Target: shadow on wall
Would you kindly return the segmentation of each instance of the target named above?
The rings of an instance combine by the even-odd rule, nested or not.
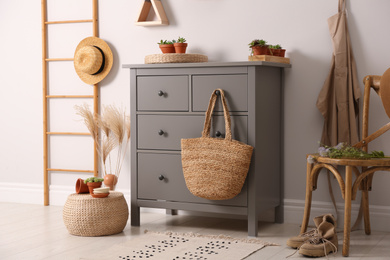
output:
[[[111,42],[107,41],[106,42],[109,46],[112,52],[113,56],[113,64],[110,73],[108,73],[108,74],[104,80],[99,83],[99,86],[102,87],[110,85],[110,83],[112,83],[119,71],[120,67],[120,58],[117,51],[115,47]]]

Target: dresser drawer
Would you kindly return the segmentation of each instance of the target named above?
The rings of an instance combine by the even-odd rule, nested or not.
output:
[[[189,115],[185,116],[173,115],[138,115],[137,125],[138,135],[138,149],[176,150],[181,150],[181,138],[193,138],[200,137],[203,130],[204,120],[204,116],[193,116]],[[247,116],[231,116],[232,130],[232,138],[242,142],[247,143]],[[210,134],[213,138],[218,130],[223,138],[225,131],[225,127],[223,114],[217,116],[213,116]]]
[[[152,76],[148,77],[137,77],[137,111],[188,111],[189,107],[189,97],[188,76]]]
[[[200,76],[193,76],[192,80],[193,88],[193,111],[206,111],[207,109],[211,94],[215,89],[219,88],[224,90],[225,95],[229,110],[232,112],[243,112],[248,111],[247,98],[248,98],[247,81],[247,75],[204,75]],[[218,99],[214,111],[223,111],[223,108],[220,99]]]
[[[245,184],[240,194],[233,199],[221,201],[213,201],[200,198],[195,196],[190,193],[186,186],[181,165],[181,158],[180,154],[165,154],[143,153],[138,153],[138,199],[162,200],[182,202],[192,202],[214,204],[224,205],[243,206],[247,206],[247,187]]]

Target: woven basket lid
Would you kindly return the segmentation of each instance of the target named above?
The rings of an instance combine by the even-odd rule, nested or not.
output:
[[[173,53],[166,53],[164,54],[157,54],[147,55],[145,58],[145,64],[149,64],[168,63],[191,63],[206,62],[208,61],[208,57],[204,55],[198,54],[193,54]]]
[[[76,72],[82,81],[88,84],[92,85],[97,83],[104,79],[110,71],[112,67],[113,63],[113,55],[111,50],[107,43],[103,40],[97,37],[87,37],[80,42],[77,47],[75,51],[74,58],[74,65]]]

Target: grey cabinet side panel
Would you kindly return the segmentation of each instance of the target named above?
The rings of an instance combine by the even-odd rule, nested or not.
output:
[[[258,180],[258,188],[257,199],[259,202],[259,210],[263,211],[276,206],[280,205],[280,186],[281,164],[281,68],[262,67],[256,69],[256,127],[257,131],[256,144],[256,160],[261,166],[261,171],[259,171],[261,182]],[[264,91],[266,91],[267,95],[263,95]]]

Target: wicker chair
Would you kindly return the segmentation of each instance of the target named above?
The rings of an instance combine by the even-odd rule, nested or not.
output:
[[[342,252],[343,256],[348,256],[349,252],[351,223],[351,201],[355,199],[358,188],[362,190],[362,201],[364,221],[365,232],[368,236],[371,232],[369,214],[369,206],[368,193],[371,189],[372,181],[374,173],[378,171],[390,171],[390,158],[360,159],[337,159],[326,157],[322,157],[317,154],[310,154],[314,159],[314,163],[307,162],[306,193],[304,214],[300,234],[306,232],[310,215],[312,196],[312,191],[316,189],[318,177],[321,169],[328,169],[336,178],[341,190],[342,196],[345,202],[344,217],[344,236]],[[366,151],[368,143],[381,135],[390,129],[390,122],[372,134],[368,136],[368,123],[370,92],[372,87],[380,97],[385,110],[390,119],[390,68],[381,76],[366,76],[363,81],[365,85],[364,91],[362,140],[353,146],[357,148],[361,148]],[[342,176],[336,166],[345,166],[345,180]],[[352,173],[357,176],[353,182]],[[357,169],[361,166],[361,170]]]

